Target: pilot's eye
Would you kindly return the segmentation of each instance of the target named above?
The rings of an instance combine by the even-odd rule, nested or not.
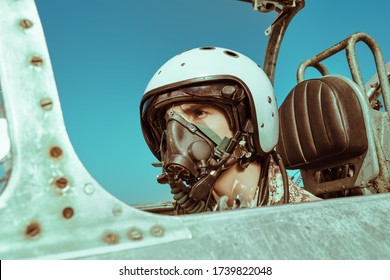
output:
[[[203,110],[195,110],[193,113],[194,117],[200,119],[198,118],[203,118],[207,116],[207,112]]]

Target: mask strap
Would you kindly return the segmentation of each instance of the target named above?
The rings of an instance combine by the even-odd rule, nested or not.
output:
[[[165,153],[163,149],[163,142],[165,138],[166,134],[166,130],[165,130],[162,132],[161,139],[159,147],[160,158],[161,160],[160,162],[156,162],[152,163],[152,166],[157,167],[163,167],[163,163],[162,160],[164,159]]]
[[[173,111],[168,112],[169,116],[169,117],[168,121],[173,120],[177,121],[178,122],[188,129],[190,132],[194,133],[199,130],[202,133],[217,146],[221,145],[225,139],[221,139],[218,135],[218,134],[208,127],[204,125],[199,124],[195,124],[189,121],[183,117]]]
[[[163,149],[163,142],[166,136],[166,130],[164,130],[161,136],[161,139],[159,149],[161,159],[164,159],[165,153]]]
[[[181,116],[172,111],[170,112],[169,113],[169,118],[173,120],[175,120],[184,126],[190,131],[194,133],[199,130],[199,131],[215,144],[217,149],[220,153],[224,153],[226,150],[229,144],[233,138],[223,137],[225,138],[221,139],[218,134],[208,127],[204,125],[192,123]]]
[[[191,124],[193,125],[197,128],[213,142],[214,142],[215,145],[219,146],[223,141],[213,130],[208,127],[204,125],[196,124]]]

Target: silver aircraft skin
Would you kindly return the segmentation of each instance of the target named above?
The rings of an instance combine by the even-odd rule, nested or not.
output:
[[[356,73],[356,90],[365,104],[365,120],[368,127],[367,135],[371,136],[370,157],[356,186],[367,189],[368,183],[367,178],[381,188],[381,194],[365,195],[307,203],[178,216],[155,214],[170,212],[170,204],[135,208],[124,203],[111,195],[91,176],[77,157],[66,132],[59,99],[43,31],[34,1],[0,0],[0,69],[1,89],[6,115],[12,157],[4,161],[9,165],[12,160],[12,169],[6,186],[0,197],[0,259],[390,259],[390,209],[389,178],[390,146],[387,140],[390,134],[389,117],[389,87],[388,74],[378,46],[372,45],[376,56],[378,73],[366,85],[359,83],[359,71],[352,62],[351,71]],[[275,10],[281,14],[268,31],[270,36],[265,66],[265,71],[272,81],[279,47],[288,22],[304,5],[304,1],[272,1],[252,0],[253,7],[261,12]],[[314,66],[323,74],[327,74],[320,61],[333,51],[329,49],[314,58],[307,60],[300,69],[299,75],[303,80],[305,67]],[[374,96],[381,91],[385,110],[373,110],[364,95]],[[370,37],[359,33],[341,44],[340,49],[355,40],[370,43]]]

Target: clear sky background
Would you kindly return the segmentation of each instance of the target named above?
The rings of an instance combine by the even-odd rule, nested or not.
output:
[[[161,170],[150,166],[155,159],[144,142],[139,122],[139,105],[146,85],[156,70],[166,61],[178,53],[191,48],[205,46],[218,46],[233,49],[246,55],[262,66],[268,37],[263,33],[276,17],[276,13],[265,14],[254,11],[250,4],[232,0],[198,0],[194,1],[174,0],[157,1],[133,0],[76,0],[58,1],[36,0],[47,41],[68,133],[78,156],[95,179],[112,194],[127,203],[146,203],[172,199],[167,185],[159,185],[155,179]],[[390,45],[388,12],[390,8],[390,2],[384,0],[374,1],[306,0],[306,6],[293,20],[286,33],[279,57],[275,79],[275,89],[279,105],[296,83],[296,69],[302,61],[337,43],[356,31],[363,31],[372,36],[381,46],[386,62],[390,61]],[[361,44],[356,48],[364,77],[367,82],[374,72],[374,62],[366,47]],[[339,55],[326,64],[331,72],[350,76],[347,71],[345,55]],[[309,75],[316,75],[315,71],[310,71]]]

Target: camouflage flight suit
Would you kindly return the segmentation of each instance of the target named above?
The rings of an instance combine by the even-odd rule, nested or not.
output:
[[[283,204],[284,198],[284,192],[282,174],[278,165],[277,165],[271,160],[268,172],[268,180],[269,196],[268,200],[267,205],[276,205]],[[289,187],[289,203],[294,203],[314,201],[321,200],[321,199],[315,196],[302,188],[295,185],[292,181],[290,177],[288,177]]]
[[[269,206],[274,205],[279,205],[284,204],[284,188],[282,174],[279,166],[271,159],[268,172],[268,179],[267,184],[269,192],[268,200],[265,204]],[[289,203],[295,203],[315,201],[322,200],[302,188],[295,185],[292,181],[290,177],[288,177],[289,189]],[[259,189],[257,189],[254,199],[251,201],[242,201],[238,206],[235,200],[232,207],[229,207],[227,203],[228,199],[228,196],[220,196],[213,210],[214,211],[219,211],[240,208],[249,208],[258,207],[257,203],[258,193]]]

